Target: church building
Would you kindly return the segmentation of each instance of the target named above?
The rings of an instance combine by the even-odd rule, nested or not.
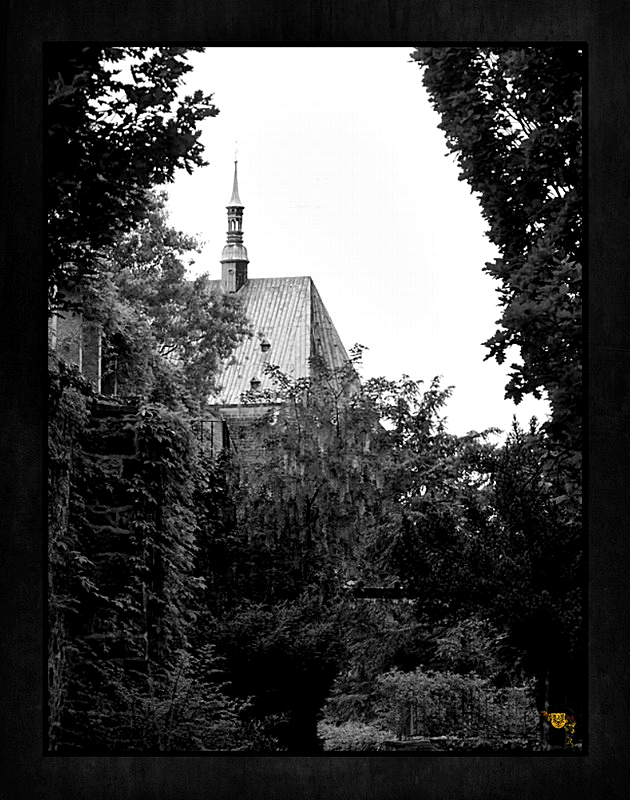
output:
[[[227,422],[256,417],[271,403],[280,401],[275,383],[265,370],[266,364],[275,366],[290,379],[316,378],[318,362],[329,372],[350,365],[350,360],[329,314],[312,279],[307,276],[274,278],[270,277],[250,278],[248,274],[248,254],[243,242],[243,205],[239,197],[237,165],[235,160],[233,190],[227,210],[228,227],[226,244],[221,257],[222,272],[220,280],[213,281],[213,290],[233,294],[241,300],[245,313],[253,328],[253,335],[242,342],[223,366],[217,383],[223,388],[210,400],[214,409]],[[257,404],[256,395],[266,399]]]
[[[215,396],[209,398],[211,409],[204,414],[202,437],[214,452],[220,452],[231,439],[230,432],[236,433],[247,421],[260,419],[266,412],[282,404],[282,394],[265,367],[274,366],[290,380],[325,378],[337,396],[345,396],[358,387],[358,379],[339,335],[311,277],[248,277],[248,252],[243,243],[243,205],[239,196],[237,162],[235,160],[232,195],[227,210],[228,232],[221,259],[221,278],[210,282],[212,291],[233,294],[240,300],[253,332],[251,337],[246,337],[222,366],[216,383],[221,387]],[[49,342],[59,358],[77,366],[99,395],[125,396],[125,387],[117,381],[117,373],[103,374],[102,333],[98,324],[83,319],[80,311],[53,316],[49,326]],[[345,367],[347,372],[342,379],[338,372]]]

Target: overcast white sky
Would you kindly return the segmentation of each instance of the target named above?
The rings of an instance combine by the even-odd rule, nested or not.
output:
[[[428,384],[435,375],[443,375],[443,384],[456,386],[446,409],[449,431],[460,434],[493,426],[508,429],[514,413],[524,426],[534,414],[543,420],[549,407],[530,397],[517,406],[503,399],[509,366],[483,360],[487,350],[481,344],[493,334],[499,314],[495,282],[482,271],[484,263],[499,255],[483,234],[487,227],[467,184],[459,181],[454,157],[448,155],[438,116],[431,108],[421,82],[421,70],[409,59],[410,47],[212,47],[190,57],[195,66],[187,85],[213,93],[220,115],[203,123],[203,140],[209,165],[190,176],[182,171],[168,191],[171,223],[180,230],[197,235],[207,244],[192,269],[219,278],[221,251],[226,239],[226,207],[231,195],[235,140],[238,144],[240,198],[245,206],[243,230],[251,277],[311,275],[347,349],[357,342],[367,346],[362,374],[396,379],[405,373]]]

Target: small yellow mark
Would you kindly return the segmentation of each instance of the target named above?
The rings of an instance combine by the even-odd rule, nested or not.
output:
[[[565,712],[555,712],[551,713],[544,711],[540,713],[554,728],[559,729],[565,728],[566,738],[565,743],[571,747],[574,747],[573,737],[575,733],[576,725],[575,718],[571,715],[568,719]]]
[[[551,713],[549,715],[552,726],[558,729],[564,727],[567,721],[565,713]]]

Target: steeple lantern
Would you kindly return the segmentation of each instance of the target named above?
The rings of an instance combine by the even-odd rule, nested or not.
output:
[[[243,237],[242,224],[244,207],[240,200],[238,188],[237,161],[235,159],[233,189],[230,201],[227,207],[228,217],[227,243],[223,249],[221,261],[222,267],[222,282],[225,289],[228,293],[236,293],[247,281],[247,272],[248,258],[246,249],[243,243]]]

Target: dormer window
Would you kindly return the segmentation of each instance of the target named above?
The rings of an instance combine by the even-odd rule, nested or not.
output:
[[[250,380],[250,386],[253,391],[257,391],[261,384],[261,382],[256,375]]]
[[[262,339],[260,343],[260,347],[262,352],[265,353],[269,351],[271,347],[271,343],[265,338],[263,339]]]

